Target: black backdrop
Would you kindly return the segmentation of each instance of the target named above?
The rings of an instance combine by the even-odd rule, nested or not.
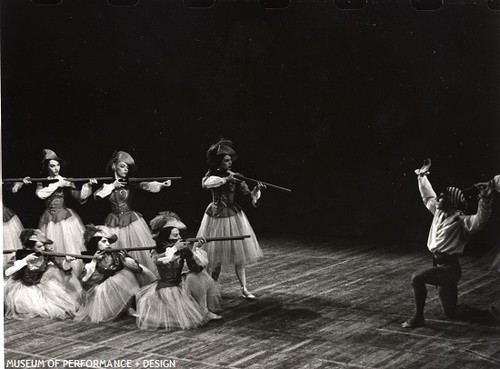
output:
[[[221,136],[232,139],[240,158],[233,167],[244,174],[294,189],[292,194],[271,190],[265,192],[258,210],[241,201],[257,233],[295,233],[425,241],[432,216],[421,203],[413,172],[427,156],[434,160],[430,179],[437,188],[446,185],[465,187],[500,173],[499,45],[500,12],[489,9],[485,2],[446,1],[438,11],[415,11],[408,1],[370,1],[362,10],[341,10],[331,1],[292,1],[286,9],[265,9],[255,0],[239,1],[219,0],[210,8],[189,8],[180,0],[142,0],[134,7],[111,6],[106,0],[64,1],[59,6],[37,6],[28,0],[2,0],[1,7],[2,96],[2,168],[4,177],[39,176],[42,148],[50,148],[70,163],[61,174],[68,176],[103,176],[106,163],[114,150],[130,151],[139,167],[138,176],[183,176],[183,180],[156,195],[144,193],[136,198],[135,207],[148,221],[158,210],[177,210],[195,234],[210,195],[200,189],[200,179],[206,170],[205,157],[207,147]],[[5,203],[16,211],[26,226],[35,226],[44,206],[31,188],[23,188],[15,197],[4,192]],[[92,200],[82,207],[71,204],[86,222],[102,223],[109,208]],[[497,203],[491,222],[476,242],[487,248],[499,241]]]

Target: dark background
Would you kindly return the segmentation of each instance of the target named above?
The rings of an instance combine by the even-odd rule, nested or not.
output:
[[[341,10],[331,1],[293,1],[284,9],[265,9],[256,1],[217,1],[211,8],[189,8],[180,0],[142,0],[134,7],[111,6],[106,0],[64,1],[59,6],[37,6],[28,0],[2,0],[1,5],[2,101],[2,168],[4,177],[39,176],[43,148],[51,148],[70,164],[61,173],[67,176],[102,176],[114,149],[129,151],[139,167],[136,176],[180,176],[184,179],[158,194],[140,193],[133,206],[149,221],[160,209],[178,211],[194,235],[211,196],[200,188],[200,180],[206,170],[206,149],[221,136],[232,139],[240,157],[232,168],[246,175],[293,189],[292,193],[265,190],[258,210],[250,207],[248,201],[239,199],[258,234],[294,234],[359,237],[374,240],[398,240],[425,243],[432,217],[422,204],[413,171],[429,156],[433,161],[430,179],[436,189],[448,185],[464,188],[500,173],[499,36],[500,12],[489,9],[486,2],[446,1],[438,11],[416,11],[408,1],[370,1],[362,10]],[[34,196],[34,185],[13,196],[4,192],[5,204],[16,211],[25,225],[35,227],[45,204]],[[476,250],[485,251],[500,243],[498,193],[493,215],[485,231],[471,240]],[[91,200],[82,206],[69,202],[86,222],[103,223],[109,205]]]

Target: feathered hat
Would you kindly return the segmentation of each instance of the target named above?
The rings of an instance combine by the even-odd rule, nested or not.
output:
[[[103,237],[107,238],[110,244],[114,243],[116,242],[118,238],[116,234],[113,234],[108,231],[104,226],[98,225],[100,226],[96,226],[93,224],[87,224],[85,227],[84,238],[84,242],[86,246],[87,246],[92,238],[97,237],[101,238]]]
[[[153,238],[157,237],[163,228],[170,227],[176,228],[180,230],[184,230],[188,227],[181,221],[179,216],[175,213],[170,211],[164,211],[157,214],[158,215],[150,221],[151,230],[153,234]]]
[[[37,229],[28,228],[23,230],[20,234],[20,239],[23,246],[27,246],[29,241],[32,241],[36,242],[38,241],[45,245],[46,244],[53,244],[53,241],[47,238],[47,237],[41,230]]]
[[[112,173],[112,165],[114,164],[118,164],[119,162],[123,162],[127,164],[129,168],[129,172],[134,172],[137,168],[134,160],[130,154],[124,151],[114,151],[111,159],[107,164],[106,168],[106,172],[111,173]]]
[[[210,147],[207,151],[207,164],[214,166],[218,164],[216,158],[220,155],[230,155],[232,160],[237,160],[238,156],[232,146],[232,141],[227,139],[221,138],[218,142],[210,146]]]
[[[52,240],[48,239],[44,233],[38,229],[34,229],[28,228],[29,229],[24,229],[21,233],[19,237],[24,248],[16,250],[15,259],[20,260],[30,254],[35,253],[35,252],[29,242],[36,242],[38,241],[45,245],[53,244]]]
[[[54,160],[58,161],[61,167],[66,165],[67,164],[66,161],[56,155],[56,154],[53,150],[49,149],[43,149],[42,167],[45,167],[48,161],[53,160]]]

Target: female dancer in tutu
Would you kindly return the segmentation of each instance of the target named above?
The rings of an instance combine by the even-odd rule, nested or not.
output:
[[[20,249],[22,246],[19,236],[24,228],[21,221],[15,213],[15,212],[3,205],[3,244],[4,249]],[[3,258],[4,268],[9,261],[11,256],[8,254],[4,254]]]
[[[241,235],[251,235],[251,237],[242,240],[222,241],[207,243],[204,247],[207,252],[213,279],[218,280],[222,265],[235,265],[235,271],[240,283],[242,296],[248,299],[255,299],[254,295],[247,290],[245,266],[258,260],[263,254],[253,230],[246,216],[240,207],[234,203],[234,197],[237,189],[252,197],[252,203],[255,207],[260,195],[260,189],[266,187],[259,183],[251,192],[245,182],[235,178],[235,173],[231,172],[232,163],[238,157],[232,146],[232,141],[222,139],[210,147],[207,154],[209,169],[202,181],[202,188],[211,190],[213,199],[207,208],[200,226],[197,237],[215,237]]]
[[[182,280],[182,271],[185,262],[191,272],[199,273],[202,269],[194,259],[193,254],[185,242],[179,240],[179,230],[185,228],[184,224],[173,216],[168,220],[155,218],[153,225],[155,230],[161,228],[156,237],[157,248],[152,253],[160,275],[160,279],[152,284],[142,288],[136,297],[137,305],[137,326],[143,330],[154,330],[164,327],[167,331],[177,329],[190,329],[205,324],[209,319],[213,319],[217,316],[198,304],[188,291],[181,286]]]
[[[84,227],[82,221],[75,211],[66,207],[65,200],[66,196],[71,195],[81,203],[85,202],[92,192],[92,184],[97,183],[94,179],[91,180],[82,186],[81,191],[77,190],[74,184],[64,179],[60,174],[61,167],[65,166],[66,162],[55,154],[55,152],[49,149],[44,149],[44,156],[42,162],[43,169],[48,173],[48,179],[54,179],[58,181],[45,186],[41,183],[37,183],[36,196],[45,201],[46,209],[42,215],[39,222],[39,229],[46,234],[48,238],[54,241],[54,251],[63,253],[78,254],[85,249],[83,242]],[[81,260],[75,260],[72,264],[75,275],[79,275],[83,267]]]
[[[85,265],[85,271],[82,275],[81,281],[86,293],[84,301],[75,318],[77,321],[89,320],[94,323],[111,321],[127,311],[132,316],[135,312],[132,308],[134,296],[139,290],[141,286],[148,284],[155,280],[153,273],[145,268],[123,251],[108,252],[113,249],[109,246],[117,241],[117,235],[109,233],[104,226],[86,225],[85,242],[89,254],[93,254],[95,258],[89,263]]]
[[[118,238],[116,247],[124,248],[131,247],[143,247],[152,246],[155,244],[147,224],[141,215],[131,209],[135,190],[138,188],[150,192],[157,193],[163,188],[171,185],[171,181],[159,182],[155,181],[151,182],[143,182],[136,184],[127,182],[129,174],[134,172],[136,168],[135,162],[131,155],[123,151],[116,151],[107,166],[107,171],[112,171],[115,181],[110,184],[104,184],[94,195],[97,199],[108,198],[111,208],[111,213],[106,217],[105,224],[111,233],[117,234]],[[155,265],[148,251],[131,251],[130,255],[139,262],[155,273],[157,273]]]
[[[14,211],[9,208],[5,206],[5,203],[3,203],[3,249],[11,249],[13,250],[22,248],[22,244],[20,240],[20,235],[24,228],[21,221]],[[24,183],[31,183],[28,179],[28,177],[24,177],[23,182],[17,182],[13,183],[8,192],[13,194],[18,192],[18,190],[22,187]],[[4,269],[12,256],[8,254],[4,254],[3,259],[4,265]],[[4,193],[4,200],[5,202],[6,193]],[[7,186],[3,183],[4,189]]]
[[[201,249],[202,242],[188,243],[189,248],[192,252],[196,266],[192,267],[187,274],[183,285],[200,306],[206,310],[210,319],[222,319],[220,315],[214,313],[221,311],[220,304],[221,297],[219,285],[207,272],[205,268],[208,264],[208,260],[207,253]],[[173,212],[166,211],[160,213],[150,221],[150,226],[156,241],[162,245],[168,245],[172,246],[178,241],[182,239],[181,235],[186,231],[186,227],[177,214]]]
[[[26,229],[21,232],[20,239],[24,248],[16,252],[15,261],[5,272],[6,279],[4,287],[5,297],[5,318],[10,319],[24,319],[38,316],[48,318],[55,318],[62,319],[74,316],[79,307],[83,292],[81,285],[71,271],[70,257],[62,258],[36,254],[42,251],[53,251],[50,246],[53,242],[49,239],[39,229]]]

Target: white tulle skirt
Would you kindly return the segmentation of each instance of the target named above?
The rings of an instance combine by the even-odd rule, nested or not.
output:
[[[187,291],[196,301],[201,307],[206,308],[212,312],[220,312],[221,310],[220,304],[221,300],[220,287],[218,283],[209,275],[204,268],[200,273],[189,272],[187,275],[184,283],[184,287]]]
[[[111,246],[117,248],[142,247],[155,246],[155,242],[152,237],[150,230],[142,217],[140,217],[128,225],[123,227],[113,227],[107,226],[107,228],[111,233],[115,233],[118,237],[118,241]],[[129,255],[141,264],[145,266],[157,276],[158,276],[157,268],[151,256],[150,251],[130,251]]]
[[[75,316],[80,304],[83,295],[83,291],[79,282],[73,274],[66,275],[65,273],[55,266],[49,265],[38,284],[28,286],[23,284],[21,280],[16,280],[11,277],[6,279],[4,286],[5,299],[4,303],[5,309],[5,318],[10,319],[26,319],[38,316],[48,318],[53,318],[62,319]]]
[[[156,330],[164,327],[167,331],[179,329],[191,329],[205,324],[208,320],[206,309],[202,308],[184,288],[180,286],[166,287],[157,289],[159,281],[150,285],[143,287],[136,296],[137,310],[138,317],[136,320],[138,327],[143,330]]]
[[[244,265],[253,263],[264,255],[260,247],[254,232],[248,220],[243,211],[239,211],[236,215],[228,217],[212,217],[205,213],[196,237],[217,237],[228,236],[249,235],[252,237],[241,240],[207,242],[202,248],[207,252],[210,265],[211,268],[220,265],[226,266],[235,264]]]
[[[105,280],[101,283],[90,288],[86,293],[83,304],[76,314],[75,320],[80,321],[90,321],[94,323],[105,322],[114,320],[127,310],[131,306],[135,294],[139,292],[140,287],[135,274],[130,270],[125,268]]]
[[[22,245],[19,237],[21,232],[24,228],[20,220],[16,214],[8,221],[3,223],[3,249],[5,250],[9,249],[10,250],[22,249]],[[4,254],[3,257],[4,267],[14,254],[12,253],[10,254]]]
[[[53,241],[52,245],[54,252],[74,254],[80,254],[81,252],[86,250],[83,239],[84,227],[82,221],[76,212],[71,209],[67,209],[72,215],[65,219],[55,222],[51,221],[47,223],[40,221],[39,228],[49,239]],[[83,268],[83,261],[78,259],[71,262],[74,274],[79,277]]]

